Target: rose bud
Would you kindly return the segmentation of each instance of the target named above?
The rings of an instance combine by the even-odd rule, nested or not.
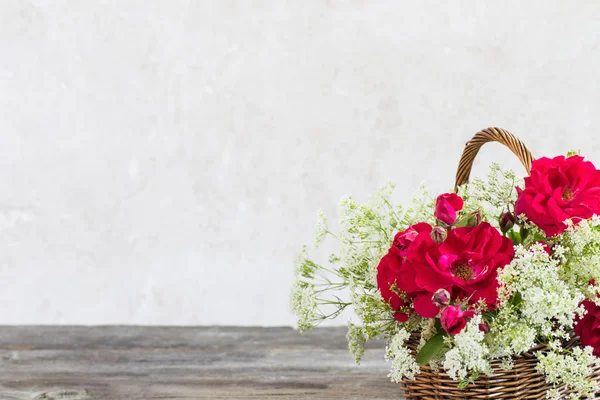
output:
[[[449,292],[445,289],[439,289],[434,293],[432,297],[432,301],[438,306],[447,305],[450,303],[451,297]]]
[[[459,306],[447,306],[442,312],[440,318],[441,324],[444,330],[451,335],[455,335],[461,332],[467,323],[467,318],[472,318],[475,314],[475,312],[471,310],[466,311],[462,311]]]
[[[447,232],[443,227],[439,226],[435,226],[432,231],[431,233],[431,237],[433,241],[439,244],[443,242],[446,238],[447,236]]]
[[[458,211],[462,210],[464,204],[463,199],[454,193],[446,193],[438,196],[436,202],[434,216],[443,223],[447,225],[451,225],[455,222]]]
[[[500,216],[499,221],[499,225],[502,232],[505,233],[513,227],[516,221],[515,215],[510,212],[505,212]]]
[[[479,324],[479,330],[485,333],[489,332],[489,325],[485,321]]]
[[[475,210],[477,211],[472,212],[465,217],[465,226],[468,226],[473,227],[479,225],[482,219],[480,210]]]

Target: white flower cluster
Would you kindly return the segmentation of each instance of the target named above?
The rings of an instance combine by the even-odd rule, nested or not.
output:
[[[317,306],[317,302],[314,288],[311,284],[306,284],[297,280],[293,285],[290,299],[291,307],[298,319],[297,324],[298,330],[302,332],[307,330],[313,327],[315,318],[315,313]]]
[[[319,209],[315,233],[315,241],[314,243],[316,248],[318,248],[324,240],[329,231],[328,232],[327,218],[323,211]]]
[[[341,202],[339,212],[341,228],[337,235],[328,230],[327,217],[319,210],[314,246],[319,247],[326,238],[332,237],[340,243],[340,255],[332,254],[329,258],[329,266],[319,265],[310,259],[305,246],[296,258],[295,281],[291,296],[291,306],[298,319],[298,330],[304,331],[320,324],[323,320],[336,318],[347,307],[352,306],[361,323],[350,327],[348,335],[349,347],[358,362],[362,356],[365,342],[383,335],[390,337],[397,329],[397,323],[389,306],[382,298],[377,287],[377,266],[382,256],[387,252],[396,232],[400,231],[417,222],[426,221],[433,223],[433,200],[423,187],[418,191],[409,207],[393,206],[390,199],[394,187],[390,182],[379,189],[366,204],[359,204],[350,197]],[[414,318],[404,325],[411,329],[419,324],[419,320]],[[338,292],[349,291],[349,300],[342,299]]]
[[[469,321],[464,329],[458,334],[454,336],[453,341],[454,346],[445,355],[443,362],[443,367],[451,378],[462,382],[466,382],[474,380],[481,374],[491,375],[493,372],[489,360],[489,350],[484,340],[484,333],[478,328],[482,320],[481,315],[477,315]]]
[[[386,349],[386,359],[391,362],[391,371],[389,375],[390,379],[394,382],[399,382],[404,378],[411,379],[415,379],[415,374],[419,373],[420,369],[409,349],[405,346],[405,342],[409,339],[410,333],[402,327],[392,338]]]
[[[498,228],[498,219],[502,212],[509,211],[509,204],[514,204],[517,197],[515,186],[522,186],[522,179],[517,177],[513,171],[503,171],[497,163],[493,163],[490,168],[490,171],[486,180],[477,178],[471,179],[470,183],[459,187],[458,194],[464,199],[464,211],[469,212],[479,210],[482,214],[483,219]]]
[[[566,221],[569,227],[565,232],[560,235],[559,242],[554,248],[554,254],[561,262],[561,278],[571,286],[577,288],[586,288],[585,295],[591,299],[596,299],[596,294],[600,292],[600,217],[594,215],[591,219],[582,221],[575,226],[571,221]],[[596,286],[588,285],[590,279],[596,280]]]
[[[364,348],[367,338],[365,334],[363,329],[359,326],[354,325],[353,323],[349,322],[348,325],[348,332],[346,336],[347,337],[349,350],[351,354],[355,359],[356,363],[359,364],[364,354]]]
[[[528,325],[526,321],[521,317],[515,307],[510,305],[506,305],[499,310],[497,315],[492,321],[490,325],[490,332],[487,338],[490,350],[490,354],[492,358],[504,358],[523,353],[536,345],[537,332],[535,328]]]
[[[514,260],[499,272],[498,280],[502,287],[500,292],[508,294],[518,293],[518,299],[513,297],[514,303],[500,309],[499,314],[503,314],[496,321],[495,325],[500,331],[504,328],[509,327],[513,328],[512,323],[505,324],[510,318],[508,314],[517,313],[518,319],[522,321],[523,328],[527,327],[535,329],[537,333],[549,338],[556,337],[568,338],[568,333],[572,329],[574,314],[584,297],[580,290],[570,286],[562,279],[559,261],[549,256],[542,244],[537,243],[526,249],[520,245],[516,247]],[[529,331],[526,336],[532,336]]]
[[[595,393],[600,389],[597,381],[586,379],[593,371],[593,367],[599,364],[600,360],[596,357],[592,355],[592,349],[590,346],[583,349],[576,347],[568,354],[556,352],[550,352],[546,353],[538,352],[536,355],[539,361],[537,368],[539,372],[545,375],[547,382],[553,385],[553,389],[548,392],[547,398],[554,399],[560,399],[564,398],[557,388],[561,384],[565,384],[570,391],[569,398],[574,399],[578,399],[583,396],[593,398]]]

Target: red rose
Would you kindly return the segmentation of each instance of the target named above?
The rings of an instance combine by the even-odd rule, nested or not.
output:
[[[576,323],[574,326],[574,332],[579,336],[583,346],[592,346],[594,355],[600,357],[600,307],[593,302],[587,300],[582,302],[583,305],[587,312],[583,318],[576,318]]]
[[[432,227],[426,223],[418,223],[406,229],[405,231],[397,233],[388,254],[381,259],[378,266],[377,279],[377,284],[383,298],[391,307],[395,312],[393,317],[400,322],[405,322],[409,319],[407,311],[410,303],[408,294],[403,294],[404,299],[400,297],[399,281],[400,275],[400,270],[406,257],[408,249],[417,236],[422,232],[429,237]]]
[[[463,199],[454,193],[446,193],[438,196],[436,202],[434,216],[441,221],[448,225],[452,225],[455,222],[458,211],[462,210],[463,206]]]
[[[408,249],[407,258],[398,270],[397,275],[398,288],[414,297],[413,304],[416,313],[426,318],[435,317],[439,312],[439,308],[432,300],[433,294],[440,289],[446,289],[454,299],[468,299],[471,304],[483,299],[489,308],[495,308],[497,299],[497,270],[510,262],[514,256],[514,250],[511,240],[501,235],[498,230],[485,221],[474,227],[463,227],[450,230],[445,241],[439,245],[432,240],[429,234],[424,232],[419,234]]]
[[[525,179],[525,189],[517,188],[518,198],[514,209],[517,215],[524,214],[549,237],[562,232],[567,228],[563,221],[573,219],[575,223],[582,219],[587,219],[600,212],[600,173],[591,162],[585,160],[580,156],[573,156],[566,158],[562,155],[551,159],[545,157],[533,161],[530,176]]]
[[[462,311],[459,306],[447,306],[442,312],[440,318],[443,329],[449,334],[454,335],[460,333],[467,323],[467,318],[472,318],[475,314],[475,312],[471,310],[466,311]]]
[[[423,222],[410,226],[405,231],[397,233],[394,238],[393,243],[390,249],[390,253],[402,259],[406,257],[407,250],[410,245],[415,239],[419,233],[424,232],[431,233],[432,228],[428,223]]]

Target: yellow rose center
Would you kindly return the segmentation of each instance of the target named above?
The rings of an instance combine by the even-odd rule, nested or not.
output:
[[[574,196],[574,194],[572,189],[570,186],[566,186],[563,192],[562,199],[565,200],[572,200]]]
[[[456,277],[465,281],[469,281],[473,279],[475,274],[474,273],[473,268],[468,265],[463,264],[455,266],[452,270],[452,274]]]

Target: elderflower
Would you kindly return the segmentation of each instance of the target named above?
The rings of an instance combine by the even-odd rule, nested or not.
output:
[[[403,229],[418,222],[426,222],[430,224],[435,224],[435,219],[432,212],[435,202],[435,198],[431,197],[427,188],[425,185],[421,185],[411,200],[411,205],[406,209],[404,217],[402,220],[403,225]]]
[[[600,278],[600,217],[595,215],[591,219],[580,221],[576,226],[570,221],[566,221],[568,226],[567,230],[561,234],[561,244],[559,248],[560,255],[562,259],[562,278],[572,286],[579,287],[586,286],[590,279],[594,279],[598,281]],[[590,298],[594,298],[593,293],[587,293]]]
[[[299,331],[303,332],[313,327],[315,323],[315,311],[317,307],[317,302],[316,300],[314,286],[298,281],[297,280],[292,288],[290,303],[291,302],[292,309],[298,318],[297,327]]]
[[[464,200],[464,211],[469,212],[479,210],[482,214],[484,220],[498,227],[498,219],[501,214],[506,211],[509,204],[514,204],[517,197],[517,193],[515,187],[521,185],[522,179],[516,177],[515,172],[508,170],[502,170],[497,163],[492,163],[488,176],[486,181],[478,178],[472,179],[470,183],[463,185],[459,188],[458,193]]]
[[[319,266],[310,260],[308,258],[307,249],[305,245],[297,255],[294,262],[295,266],[295,272],[298,277],[301,277],[309,280],[314,278],[315,273],[319,268]]]
[[[411,379],[415,379],[415,374],[419,373],[420,369],[409,349],[405,345],[406,340],[410,338],[410,333],[404,329],[400,329],[392,338],[386,349],[386,360],[391,361],[391,371],[389,376],[393,382],[399,382],[404,378]]]
[[[574,399],[578,399],[583,396],[593,398],[595,393],[599,392],[599,386],[597,381],[585,378],[593,372],[593,367],[600,364],[600,360],[592,354],[592,348],[588,346],[584,349],[577,347],[573,348],[569,354],[560,354],[554,350],[547,353],[537,352],[536,356],[539,362],[536,368],[539,372],[545,375],[546,382],[553,385],[553,389],[547,395],[548,398],[556,398],[558,384],[565,384],[571,391],[569,398]]]
[[[512,262],[498,273],[498,279],[499,283],[510,291],[519,293],[520,299],[518,306],[514,310],[519,312],[519,317],[529,326],[536,329],[545,336],[552,336],[567,337],[567,333],[572,327],[574,314],[584,297],[580,292],[572,288],[561,278],[558,260],[550,257],[541,244],[538,243],[527,249],[522,246],[517,246],[515,250],[515,256]],[[509,306],[506,311],[514,311]]]
[[[484,333],[478,328],[482,320],[481,315],[477,315],[469,321],[464,329],[458,334],[454,336],[454,347],[446,353],[443,363],[443,367],[451,378],[455,380],[464,381],[474,379],[481,374],[493,375],[493,372],[488,359],[489,350],[484,340]]]
[[[365,344],[367,339],[362,328],[353,324],[354,323],[348,322],[348,332],[346,336],[347,337],[349,350],[351,354],[355,359],[355,361],[358,365],[364,354],[365,348]]]
[[[537,331],[526,322],[512,306],[505,306],[500,309],[496,317],[490,324],[490,333],[486,339],[489,347],[492,358],[509,357],[516,354],[520,354],[527,351],[536,344]]]
[[[323,211],[319,209],[318,213],[318,217],[316,226],[315,237],[315,247],[318,248],[323,241],[327,234],[328,233],[327,218]]]

